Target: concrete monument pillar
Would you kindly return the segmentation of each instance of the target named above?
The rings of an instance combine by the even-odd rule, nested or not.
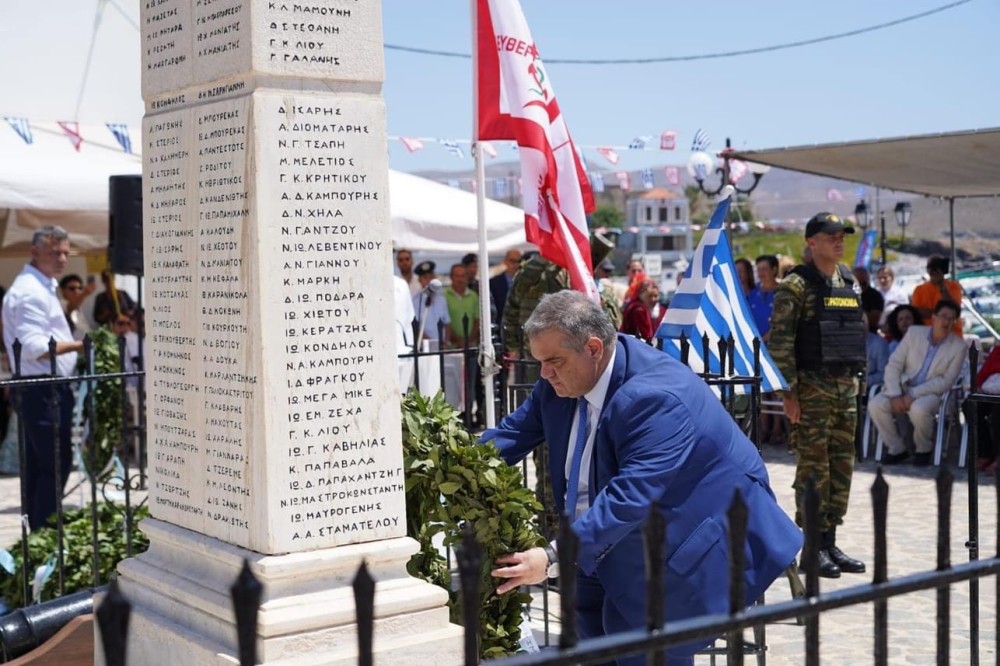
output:
[[[357,650],[351,580],[363,559],[377,578],[375,648],[383,664],[459,663],[461,650],[460,629],[448,623],[445,591],[407,576],[404,566],[418,545],[406,535],[397,373],[391,317],[391,262],[380,2],[373,0],[142,0],[142,29],[145,281],[147,290],[148,427],[151,518],[139,526],[150,538],[150,550],[119,565],[121,590],[133,603],[128,661],[144,665],[236,663],[236,637],[229,589],[246,557],[265,588],[258,631],[258,656],[263,664],[352,664]]]

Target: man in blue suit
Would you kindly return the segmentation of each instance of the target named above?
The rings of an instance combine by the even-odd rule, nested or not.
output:
[[[524,404],[481,438],[494,441],[508,465],[517,463],[543,440],[550,446],[550,470],[557,509],[574,515],[573,528],[579,538],[577,609],[580,636],[592,637],[645,627],[646,581],[641,528],[654,502],[665,516],[667,528],[664,596],[667,621],[728,611],[728,557],[726,512],[737,489],[750,509],[746,547],[745,599],[754,600],[790,565],[802,543],[802,533],[776,503],[762,459],[705,383],[684,365],[632,337],[618,336],[605,313],[580,292],[565,291],[544,297],[523,328],[533,356],[541,362],[541,378]],[[493,576],[505,579],[496,591],[501,594],[523,585],[539,583],[551,575],[556,556],[552,545],[500,557]],[[667,651],[670,666],[692,664],[697,645],[684,645]],[[643,655],[618,659],[618,666],[645,664]]]

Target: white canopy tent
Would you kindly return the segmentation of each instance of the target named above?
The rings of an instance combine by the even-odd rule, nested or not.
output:
[[[128,130],[134,153],[127,152],[105,125],[79,126],[79,135],[84,139],[76,151],[70,138],[56,122],[30,122],[30,144],[7,122],[0,124],[0,255],[24,257],[33,229],[51,223],[60,224],[70,232],[73,248],[84,253],[102,251],[107,247],[108,227],[108,178],[113,175],[141,173],[140,134],[136,128]],[[392,238],[394,245],[417,251],[440,253],[465,253],[477,250],[476,201],[474,194],[406,173],[390,171],[389,192]],[[525,243],[523,213],[520,209],[492,200],[487,202],[488,247],[491,252],[500,252]]]

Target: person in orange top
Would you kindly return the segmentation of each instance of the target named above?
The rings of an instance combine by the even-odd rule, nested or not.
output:
[[[962,299],[962,289],[957,280],[946,280],[945,276],[949,269],[949,259],[939,255],[932,255],[928,260],[926,269],[930,280],[918,286],[914,289],[911,299],[911,305],[917,309],[925,325],[929,325],[936,304],[942,299],[951,300],[961,307]],[[960,318],[953,324],[952,331],[961,337],[963,331],[962,322]]]

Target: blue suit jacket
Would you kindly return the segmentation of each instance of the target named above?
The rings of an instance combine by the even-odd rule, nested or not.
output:
[[[667,355],[631,337],[619,336],[611,380],[596,432],[589,487],[590,509],[573,523],[580,542],[578,565],[584,573],[598,577],[609,602],[614,603],[630,627],[644,627],[646,583],[641,528],[655,502],[666,517],[665,601],[668,621],[709,613],[728,613],[728,579],[727,510],[737,489],[749,508],[748,538],[746,544],[745,599],[752,603],[790,565],[802,543],[802,534],[776,502],[761,457],[701,378]],[[481,437],[483,441],[493,439],[508,464],[515,464],[544,440],[550,448],[550,470],[556,507],[563,511],[568,440],[577,400],[557,397],[547,381],[539,380],[525,404]]]

